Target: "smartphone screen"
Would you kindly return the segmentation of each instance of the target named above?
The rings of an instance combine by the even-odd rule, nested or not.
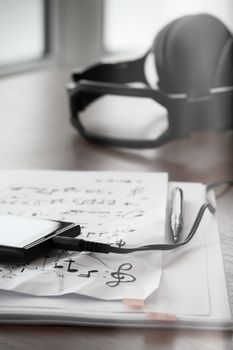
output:
[[[36,218],[11,216],[10,215],[2,216],[0,214],[0,245],[3,246],[22,248],[51,234],[56,231],[61,227],[61,223],[58,221],[49,220]]]

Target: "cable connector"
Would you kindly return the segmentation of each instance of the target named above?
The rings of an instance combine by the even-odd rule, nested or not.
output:
[[[94,252],[108,254],[110,250],[110,246],[111,245],[98,242],[87,241],[82,239],[78,239],[70,237],[58,236],[56,236],[52,238],[53,246],[55,248],[67,250],[83,252],[82,251],[90,252]]]

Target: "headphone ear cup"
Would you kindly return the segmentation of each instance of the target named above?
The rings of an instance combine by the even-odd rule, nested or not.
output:
[[[229,59],[228,47],[224,49],[227,51],[220,60],[222,51],[228,41],[232,36],[223,23],[213,16],[206,14],[195,15],[182,17],[168,24],[159,34],[153,46],[156,59],[156,66],[159,78],[159,87],[167,93],[185,93],[193,95],[200,95],[207,92],[210,88],[214,87],[214,82],[221,80],[228,70],[223,68],[223,64],[219,63],[221,61],[230,64]],[[216,73],[216,66],[219,72],[220,73]]]
[[[231,37],[231,38],[227,40],[221,53],[216,70],[214,80],[213,87],[229,86],[233,86],[233,37]]]
[[[152,50],[155,56],[155,63],[159,79],[158,84],[159,88],[165,91],[169,91],[172,90],[172,82],[166,68],[166,61],[165,57],[166,53],[165,50],[166,50],[165,46],[168,39],[169,34],[175,24],[180,21],[189,17],[191,16],[185,16],[174,20],[166,25],[157,35],[153,43]]]
[[[159,80],[157,84],[161,90],[167,90],[165,86],[163,85],[165,84],[169,86],[170,85],[169,76],[165,73],[167,73],[166,69],[164,69],[163,50],[165,39],[167,32],[173,23],[174,22],[167,24],[157,35],[154,41],[152,48],[152,50],[155,56],[155,61],[156,69],[158,74]]]

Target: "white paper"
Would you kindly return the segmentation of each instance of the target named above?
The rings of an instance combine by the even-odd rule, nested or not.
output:
[[[162,242],[164,238],[168,179],[166,174],[158,173],[70,172],[48,171],[0,171],[0,214],[31,216],[70,221],[79,223],[83,229],[81,238],[108,243],[118,246],[127,247],[145,245],[157,242]],[[161,252],[137,253],[126,255],[108,255],[57,251],[53,251],[27,265],[0,265],[0,289],[9,290],[35,295],[60,295],[70,293],[74,293],[108,300],[130,298],[144,299],[158,288],[161,275]]]
[[[210,306],[201,310],[204,295],[202,290],[203,282],[201,278],[196,280],[194,285],[193,275],[190,274],[189,278],[183,279],[183,283],[178,284],[180,296],[177,292],[173,294],[173,285],[168,284],[166,293],[167,299],[167,303],[163,303],[163,299],[158,299],[155,304],[146,302],[146,306],[147,312],[158,312],[158,304],[159,306],[159,311],[164,313],[175,312],[178,316],[178,320],[189,320],[200,323],[207,327],[214,320],[219,320],[220,324],[224,320],[230,320],[231,314],[229,307],[223,264],[216,217],[206,212],[204,219],[198,231],[198,235],[195,242],[191,240],[190,244],[197,245],[200,237],[206,236],[207,265],[201,258],[202,263],[200,267],[198,255],[194,254],[194,265],[198,267],[193,272],[198,276],[199,271],[203,270],[207,272],[207,282],[209,286],[210,296]],[[119,316],[119,312],[125,320],[136,320],[135,310],[129,308],[120,301],[109,301],[97,300],[83,296],[67,295],[56,297],[37,297],[4,291],[0,291],[0,320],[4,321],[8,320],[24,322],[34,319],[34,322],[47,322],[49,318],[52,323],[79,322],[79,317],[84,317],[94,324],[100,322],[105,317],[114,320]],[[188,219],[186,212],[185,220],[189,227],[195,215],[199,205],[204,199],[204,186],[197,184],[182,184],[181,184],[184,189],[185,203],[187,208],[187,202],[194,201],[194,206],[188,205]],[[177,274],[182,275],[183,268],[189,270],[190,261],[184,266],[179,265],[174,265],[174,269],[168,269],[166,280],[169,281],[171,275]],[[187,295],[192,296],[192,302],[188,303],[181,303]],[[188,244],[185,249],[188,254],[193,255]],[[160,297],[165,288],[164,283],[160,285],[161,290]],[[144,313],[140,312],[142,323],[144,323]],[[110,320],[107,324],[111,324]],[[185,328],[185,321],[183,325]]]

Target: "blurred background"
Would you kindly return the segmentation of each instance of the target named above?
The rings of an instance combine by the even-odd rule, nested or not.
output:
[[[232,19],[233,9],[233,0],[177,0],[65,0],[0,0],[0,76],[52,64],[72,66],[84,66],[103,57],[113,55],[126,55],[140,53],[147,50],[151,45],[156,34],[167,22],[177,17],[187,14],[205,12],[215,15],[219,18],[233,31],[233,23]]]

